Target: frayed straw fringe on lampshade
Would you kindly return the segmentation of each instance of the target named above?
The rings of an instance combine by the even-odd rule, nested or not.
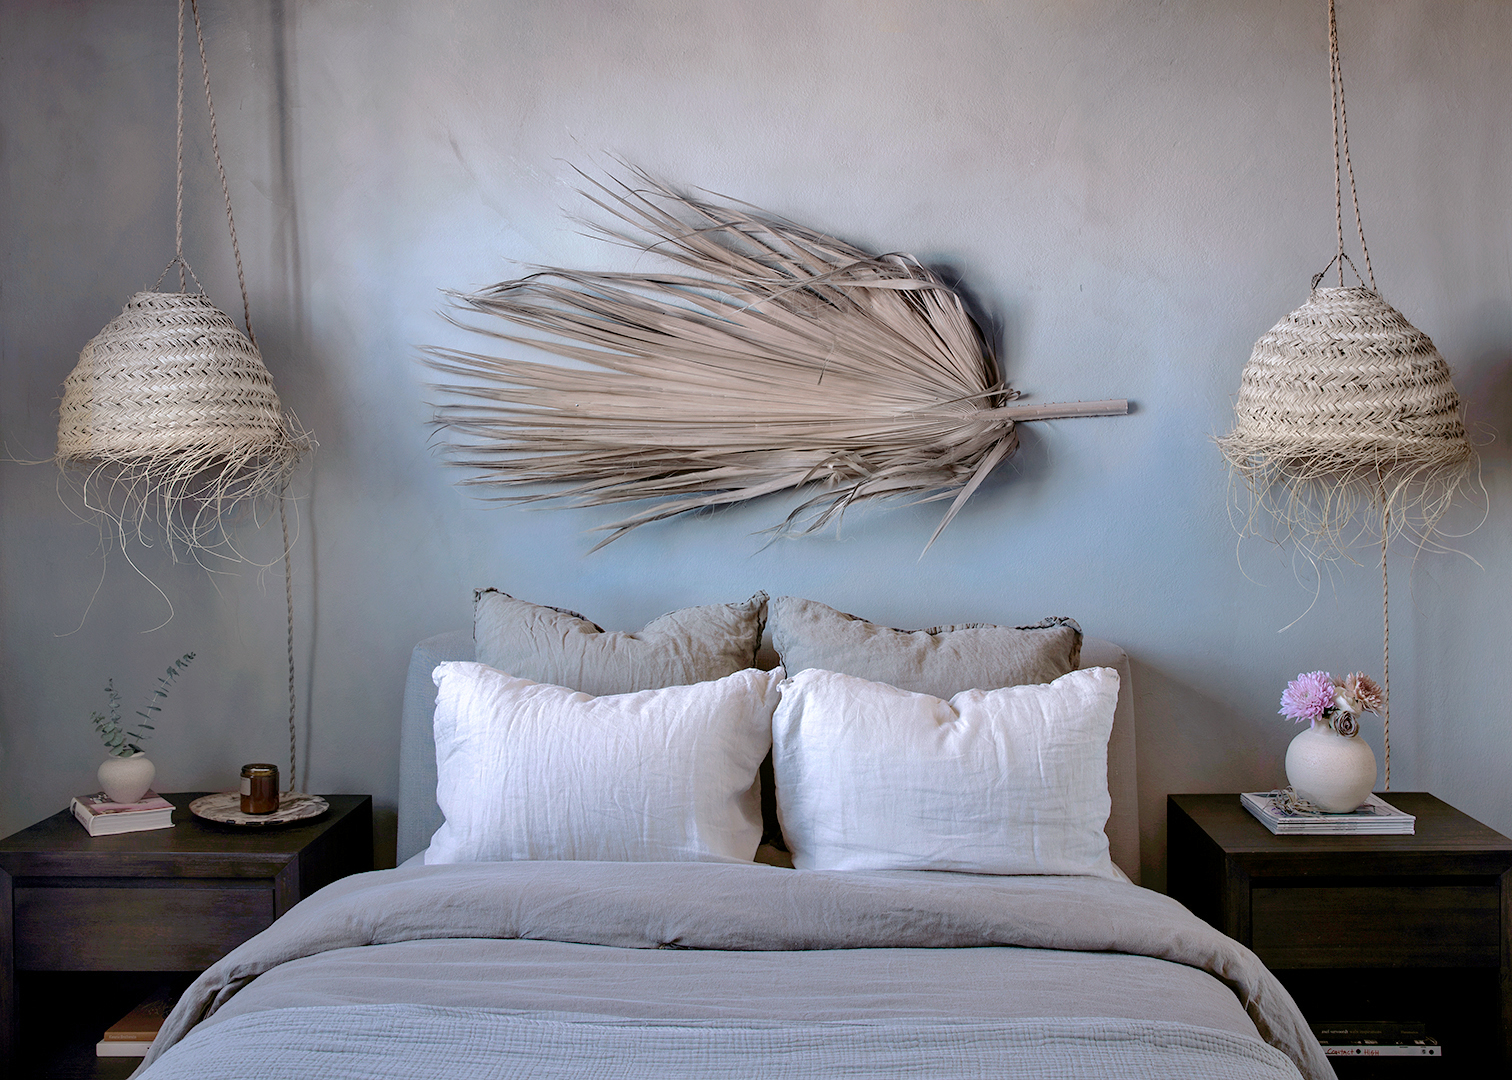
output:
[[[1306,303],[1285,317],[1257,341],[1243,372],[1232,432],[1216,440],[1229,464],[1248,484],[1255,508],[1274,512],[1291,535],[1311,540],[1317,555],[1337,557],[1353,538],[1340,534],[1360,511],[1366,511],[1367,525],[1408,531],[1426,543],[1475,458],[1463,421],[1463,408],[1446,364],[1431,341],[1370,288],[1315,288]]]
[[[230,503],[278,494],[293,469],[312,446],[309,436],[285,412],[256,346],[203,294],[143,292],[135,294],[117,317],[83,348],[77,365],[64,382],[56,459],[60,466],[84,472],[87,502],[107,512],[126,530],[132,517],[156,516],[166,526],[169,542],[203,547],[204,524],[214,522]],[[186,521],[172,513],[174,502],[193,497],[202,507]]]

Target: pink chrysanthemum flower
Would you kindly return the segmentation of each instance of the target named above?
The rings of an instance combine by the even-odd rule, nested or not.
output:
[[[1281,697],[1281,714],[1299,723],[1321,720],[1325,713],[1334,703],[1336,691],[1330,674],[1322,671],[1300,674],[1290,682]]]
[[[1344,684],[1346,692],[1366,711],[1377,712],[1384,706],[1384,695],[1380,688],[1372,679],[1360,672],[1356,672],[1347,677]]]

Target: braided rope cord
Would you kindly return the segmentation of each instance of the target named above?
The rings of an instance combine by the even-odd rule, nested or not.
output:
[[[197,0],[187,0],[193,19],[204,84],[210,126],[212,154],[221,184],[237,277],[244,310],[244,323],[248,339],[256,349],[256,341],[250,317],[250,303],[234,220],[228,181],[218,145],[218,131],[211,88],[207,54]],[[287,482],[279,489],[278,502],[282,534],[285,581],[289,709],[290,767],[287,791],[297,791],[297,707],[294,650],[294,622],[292,592],[292,573],[286,505]],[[185,272],[187,265],[183,251],[183,101],[185,54],[184,31],[184,0],[178,0],[178,48],[177,157],[176,186],[176,261],[179,265],[181,293],[185,288]]]
[[[1338,17],[1333,0],[1328,0],[1328,42],[1329,84],[1332,90],[1334,121],[1334,224],[1338,234],[1338,284],[1344,288],[1344,187],[1340,166],[1349,177],[1349,199],[1355,209],[1355,230],[1359,235],[1359,252],[1365,261],[1365,274],[1370,280],[1370,291],[1376,293],[1376,272],[1370,264],[1370,248],[1365,242],[1365,223],[1359,212],[1359,190],[1355,185],[1355,167],[1349,158],[1349,119],[1344,111],[1344,69],[1338,54]],[[1380,721],[1385,732],[1385,790],[1391,791],[1391,604],[1387,576],[1387,541],[1391,534],[1391,508],[1384,477],[1376,467],[1376,489],[1380,496],[1380,700]]]
[[[175,218],[175,261],[178,265],[181,294],[187,290],[186,267],[183,250],[183,176],[184,160],[183,156],[184,118],[184,12],[181,0],[177,7],[178,42],[176,102],[176,187]]]
[[[1390,507],[1384,493],[1384,481],[1380,481],[1382,493],[1381,497],[1383,510],[1381,554],[1383,641],[1383,668],[1381,716],[1383,720],[1384,738],[1384,790],[1390,792],[1391,763],[1389,710],[1390,704],[1389,645],[1389,595],[1387,573],[1387,541],[1389,534],[1389,521]]]
[[[285,588],[287,619],[287,650],[289,703],[290,771],[287,790],[293,792],[300,791],[297,781],[297,753],[295,672],[292,585],[292,573],[286,503],[286,487],[280,491],[278,503],[282,531],[285,575]]]
[[[212,153],[222,187],[232,248],[238,281],[244,308],[244,322],[249,340],[256,346],[256,339],[250,319],[250,306],[237,235],[232,212],[228,181],[218,146],[218,134],[216,118],[211,91],[207,57],[198,8],[196,0],[188,0],[193,17],[199,53],[201,60],[211,135]],[[183,0],[179,0],[181,13]],[[180,62],[182,68],[182,48]]]
[[[1355,179],[1349,154],[1343,78],[1338,44],[1335,0],[1329,0],[1328,12],[1329,30],[1330,72],[1334,130],[1334,167],[1336,194],[1336,224],[1338,239],[1337,257],[1340,288],[1344,286],[1343,264],[1345,260],[1343,237],[1341,163],[1348,176],[1357,229],[1371,290],[1377,290],[1364,233]]]
[[[1328,27],[1334,139],[1334,174],[1336,195],[1337,268],[1340,288],[1344,287],[1344,241],[1341,164],[1348,177],[1358,236],[1371,291],[1378,291],[1365,237],[1355,178],[1349,154],[1343,76],[1338,42],[1335,0],[1328,0]],[[1381,554],[1383,644],[1382,714],[1384,735],[1384,790],[1390,791],[1390,749],[1389,704],[1390,700],[1388,547],[1390,506],[1385,490],[1384,478],[1378,466],[1377,483],[1382,513]]]

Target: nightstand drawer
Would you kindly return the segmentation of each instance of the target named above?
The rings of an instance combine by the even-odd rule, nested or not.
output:
[[[18,970],[87,971],[96,970],[193,971],[205,968],[274,921],[274,894],[270,884],[226,884],[200,886],[88,887],[16,887],[14,891],[15,964]]]
[[[1268,887],[1256,885],[1250,893],[1252,948],[1268,966],[1281,969],[1395,967],[1498,967],[1501,961],[1501,894],[1497,885],[1403,885],[1360,887]]]

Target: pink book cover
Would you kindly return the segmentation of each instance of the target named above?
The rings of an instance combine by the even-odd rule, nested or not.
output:
[[[92,816],[96,816],[156,810],[171,808],[172,804],[149,789],[142,799],[131,803],[114,803],[102,792],[77,797],[78,803]]]

